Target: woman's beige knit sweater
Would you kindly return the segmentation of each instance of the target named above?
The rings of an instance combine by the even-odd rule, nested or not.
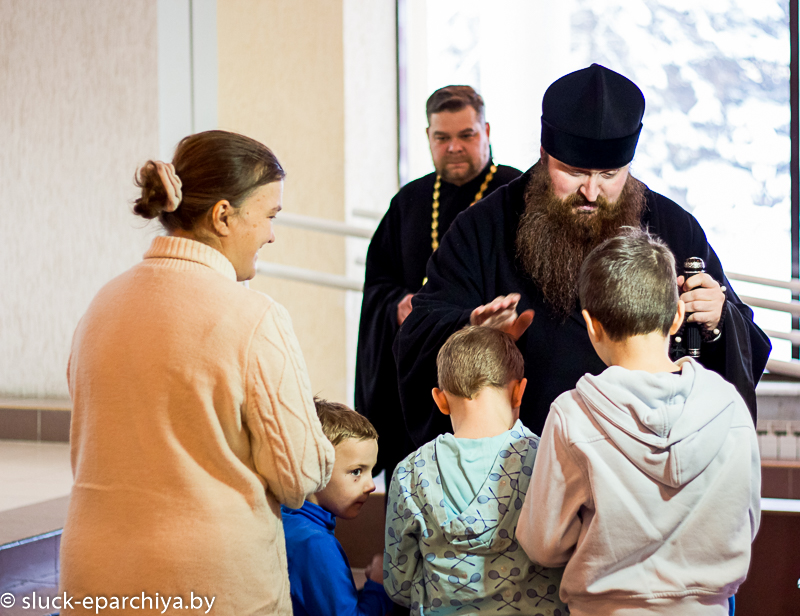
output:
[[[307,370],[286,310],[270,298],[237,284],[234,268],[222,254],[205,244],[177,237],[157,237],[140,264],[108,283],[94,299],[75,331],[68,372],[72,400],[71,455],[75,483],[61,545],[61,592],[74,599],[61,615],[95,613],[97,601],[86,604],[83,597],[104,597],[109,604],[104,613],[209,615],[292,614],[279,503],[299,508],[307,495],[323,487],[329,478],[335,454],[316,417]]]

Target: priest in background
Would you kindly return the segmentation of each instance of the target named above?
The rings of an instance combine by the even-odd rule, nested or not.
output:
[[[584,257],[597,245],[628,227],[640,227],[661,238],[675,254],[680,292],[691,321],[700,324],[703,340],[698,361],[733,384],[747,403],[755,422],[756,412],[755,388],[764,370],[771,347],[767,336],[754,324],[752,310],[738,298],[697,220],[679,205],[650,189],[628,173],[642,127],[645,103],[641,90],[626,77],[596,64],[558,79],[547,89],[542,103],[541,159],[531,169],[458,217],[427,266],[428,283],[414,299],[414,309],[394,342],[404,419],[416,447],[451,429],[448,418],[436,411],[430,392],[436,384],[436,356],[443,343],[455,331],[469,324],[491,326],[510,333],[523,353],[528,384],[518,417],[531,430],[540,435],[553,399],[572,388],[585,373],[598,374],[607,367],[592,348],[577,296],[577,278]],[[706,272],[684,280],[681,267],[688,257],[702,257]]]
[[[489,123],[485,121],[483,98],[471,86],[447,86],[434,92],[427,101],[428,136],[435,172],[406,184],[396,195],[372,239],[368,250],[357,354],[355,398],[356,410],[368,418],[379,433],[379,457],[375,472],[385,469],[389,475],[401,459],[416,448],[407,434],[400,405],[396,366],[392,351],[392,345],[400,326],[412,310],[411,299],[426,282],[426,264],[457,215],[498,188],[521,175],[518,169],[493,163],[491,158]]]

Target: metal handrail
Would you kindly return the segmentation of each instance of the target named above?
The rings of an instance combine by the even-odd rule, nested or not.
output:
[[[800,332],[796,331],[790,332],[780,332],[775,330],[763,329],[764,333],[771,338],[775,338],[779,339],[788,340],[795,346],[800,346]]]
[[[384,214],[383,212],[378,212],[373,210],[369,210],[360,208],[355,208],[351,210],[353,215],[360,217],[379,221],[383,218]]]
[[[258,274],[278,278],[297,281],[349,291],[363,292],[363,281],[350,279],[345,276],[327,273],[281,264],[259,261],[257,265]],[[276,220],[276,224],[330,234],[367,239],[372,239],[373,230],[340,222],[296,214],[282,213]],[[793,279],[786,281],[731,272],[726,272],[727,279],[789,290],[794,294],[800,295],[800,279]],[[741,300],[749,306],[785,312],[800,318],[800,302],[784,302],[747,296],[740,296]],[[792,362],[770,359],[767,364],[767,369],[772,373],[800,378],[800,362]],[[763,330],[770,338],[789,340],[793,345],[800,346],[800,332],[781,332],[773,330]],[[362,209],[354,209],[353,214],[360,217],[378,221],[383,215],[374,211]]]
[[[800,279],[791,279],[788,281],[783,281],[774,279],[758,277],[749,275],[730,272],[726,272],[727,279],[758,284],[791,290],[794,294],[800,294]]]
[[[256,267],[258,274],[276,278],[298,281],[344,290],[363,292],[363,282],[358,280],[353,280],[341,275],[327,273],[286,265],[262,261],[258,261]]]
[[[768,359],[766,368],[772,373],[796,378],[800,378],[800,362],[791,362],[772,359]]]
[[[285,213],[281,213],[275,219],[275,223],[279,225],[344,236],[371,239],[374,232],[373,230],[347,224],[340,222],[297,214]]]
[[[259,261],[257,265],[257,273],[271,277],[303,282],[344,290],[363,292],[363,285],[361,281],[349,279],[344,276],[320,272],[312,270],[274,263]],[[800,362],[791,362],[769,359],[766,367],[771,373],[800,379]],[[800,333],[788,333],[769,330],[764,330],[767,335],[774,338],[788,339],[794,344],[800,344]]]
[[[772,300],[757,298],[750,296],[739,296],[742,301],[749,306],[762,308],[789,313],[795,316],[800,316],[800,303],[796,302],[781,302]]]
[[[726,272],[726,277],[731,280],[790,290],[794,294],[800,294],[800,280],[793,278],[788,281],[760,277],[732,272]],[[788,313],[794,316],[800,316],[800,302],[783,302],[747,296],[739,296],[742,301],[752,307],[756,307]],[[767,370],[775,374],[800,378],[800,362],[790,362],[773,359],[769,359],[767,363]],[[800,346],[800,332],[795,331],[789,332],[782,332],[764,329],[764,333],[771,338],[787,340],[796,346]]]

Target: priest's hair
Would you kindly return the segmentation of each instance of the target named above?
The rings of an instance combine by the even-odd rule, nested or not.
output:
[[[374,427],[368,419],[342,403],[333,402],[314,396],[314,402],[323,432],[331,443],[335,447],[347,439],[352,438],[360,441],[378,439],[378,434]]]
[[[631,336],[647,334],[657,331],[667,337],[676,314],[679,299],[674,255],[663,241],[640,229],[626,228],[624,234],[608,239],[595,248],[584,261],[580,271],[578,285],[581,306],[602,325],[611,340],[619,342]]]
[[[438,380],[439,388],[453,395],[469,399],[473,399],[480,391],[487,387],[504,388],[512,381],[522,379],[524,375],[524,358],[510,336],[502,331],[484,326],[468,326],[451,335],[439,351],[437,358]]]
[[[458,112],[470,105],[475,111],[477,116],[480,120],[481,124],[485,123],[484,99],[471,86],[463,85],[450,85],[436,90],[428,99],[426,103],[426,115],[430,126],[431,115],[435,113],[448,112]]]

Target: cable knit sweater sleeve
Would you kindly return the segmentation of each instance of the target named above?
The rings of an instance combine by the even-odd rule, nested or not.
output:
[[[247,387],[245,406],[245,420],[250,431],[251,447],[255,467],[279,502],[293,508],[300,507],[307,495],[323,488],[330,478],[334,460],[334,449],[323,433],[316,413],[306,366],[287,311],[280,304],[272,302],[255,331],[248,352],[246,373]]]

